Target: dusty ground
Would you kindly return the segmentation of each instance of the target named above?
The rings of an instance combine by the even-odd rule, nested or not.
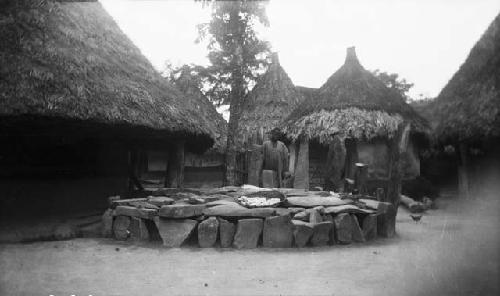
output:
[[[475,201],[465,206],[458,206],[456,202],[442,201],[439,209],[430,211],[418,225],[412,221],[406,211],[400,210],[397,227],[398,237],[391,239],[381,239],[369,244],[308,249],[274,250],[260,249],[247,251],[206,249],[166,249],[156,246],[136,246],[103,239],[78,239],[66,241],[0,245],[0,295],[229,295],[498,295],[499,289],[499,200],[497,195],[494,200]]]

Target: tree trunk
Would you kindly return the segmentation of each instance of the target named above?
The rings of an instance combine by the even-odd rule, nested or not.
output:
[[[401,160],[401,154],[406,152],[408,144],[409,135],[410,129],[410,124],[406,124],[404,127],[400,127],[394,137],[390,139],[388,144],[390,156],[389,179],[387,190],[386,200],[394,205],[396,212],[398,208],[400,200],[402,178],[403,176],[402,168],[400,160]]]
[[[458,173],[459,196],[467,200],[469,197],[469,179],[468,172],[467,149],[467,144],[465,143],[460,143],[458,148],[459,152],[460,162],[459,160]]]
[[[184,184],[183,185],[184,177],[184,164],[185,160],[184,149],[184,139],[176,141],[173,149],[169,153],[169,158],[167,170],[168,183],[167,187],[174,188],[183,188]]]

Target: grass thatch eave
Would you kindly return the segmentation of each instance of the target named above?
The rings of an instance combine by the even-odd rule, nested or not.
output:
[[[212,135],[215,140],[214,146],[207,152],[223,153],[225,152],[227,139],[227,123],[221,114],[217,112],[216,108],[200,90],[197,84],[191,76],[189,72],[189,68],[185,67],[182,71],[179,77],[175,81],[175,86],[188,96],[195,98],[196,104],[189,107],[198,109],[203,116],[202,118],[215,134]]]
[[[427,121],[414,111],[397,92],[387,87],[371,73],[363,68],[357,58],[353,48],[349,48],[344,65],[332,75],[322,87],[317,91],[317,95],[299,105],[284,122],[281,126],[290,138],[297,138],[301,136],[312,138],[320,136],[322,141],[328,139],[327,135],[339,134],[345,136],[351,136],[369,139],[382,136],[391,137],[394,131],[392,126],[396,122],[410,122],[414,133],[428,133],[429,127]],[[332,120],[340,120],[340,122],[324,125]],[[350,121],[355,124],[356,128],[348,128],[352,125]],[[384,130],[386,135],[380,135]],[[321,121],[316,123],[313,119]]]
[[[31,116],[43,118],[55,118],[108,125],[138,127],[157,131],[167,136],[184,134],[189,144],[191,137],[205,140],[197,144],[209,148],[213,143],[211,127],[201,121],[199,111],[186,108],[186,102],[193,100],[165,81],[153,68],[149,62],[133,44],[99,3],[57,3],[50,1],[36,1],[22,0],[10,2],[0,13],[2,24],[0,28],[0,77],[0,117],[23,116]]]
[[[436,134],[440,142],[450,144],[461,142],[471,142],[500,137],[500,13],[493,21],[489,27],[472,49],[467,58],[438,96],[433,107],[433,117],[437,118]]]
[[[280,124],[304,98],[300,92],[296,89],[291,79],[280,65],[277,54],[273,53],[272,61],[267,72],[258,79],[255,86],[245,99],[245,102],[239,123],[238,142],[240,145],[247,142],[257,133],[265,134]]]

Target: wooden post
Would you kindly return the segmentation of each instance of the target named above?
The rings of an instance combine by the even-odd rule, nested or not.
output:
[[[169,187],[169,174],[170,158],[170,154],[173,152],[169,150],[167,150],[166,157],[166,166],[164,180],[164,187]]]
[[[386,200],[394,205],[397,213],[398,205],[399,207],[401,189],[402,177],[403,173],[400,161],[402,153],[405,153],[407,149],[410,129],[410,125],[409,123],[403,126],[400,126],[396,134],[388,143],[390,156],[389,177],[389,182],[387,187],[387,191]]]
[[[359,194],[367,194],[366,182],[368,177],[368,166],[362,163],[356,163],[356,164],[355,185],[358,190]]]
[[[307,191],[309,188],[309,141],[306,139],[301,139],[299,148],[294,181],[294,188],[306,189]]]
[[[469,179],[468,172],[467,149],[467,144],[462,142],[463,143],[460,143],[458,147],[459,155],[458,178],[458,182],[459,192],[460,197],[467,199],[469,198]]]
[[[184,145],[185,141],[183,140],[177,140],[174,144],[172,148],[169,153],[169,158],[167,170],[168,186],[166,187],[175,188],[183,188],[184,184],[183,185],[184,177],[184,164],[185,160],[184,149]]]
[[[353,138],[346,138],[345,141],[346,154],[345,165],[345,178],[353,179],[354,181],[355,173],[355,165],[358,161],[357,139]]]
[[[330,144],[327,156],[325,175],[325,189],[328,190],[340,191],[343,185],[342,174],[344,170],[345,166],[346,156],[346,150],[344,144],[339,136],[335,136],[333,140]]]
[[[138,164],[138,152],[137,148],[131,148],[129,152],[128,174],[129,180],[129,192],[133,192],[135,187],[136,188],[141,191],[145,190],[144,189],[137,176]]]

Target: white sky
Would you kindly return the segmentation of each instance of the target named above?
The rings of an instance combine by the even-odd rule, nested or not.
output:
[[[371,70],[377,69],[397,74],[415,84],[410,95],[416,99],[420,93],[426,96],[436,96],[466,58],[471,48],[500,10],[500,0],[307,0],[298,1],[288,0],[271,0],[267,10],[271,25],[263,34],[271,43],[274,50],[279,52],[280,62],[296,85],[312,87],[320,87],[344,62],[346,47],[355,45],[358,57],[365,68]],[[177,66],[185,63],[208,64],[206,47],[193,43],[197,36],[196,24],[209,20],[210,10],[191,0],[158,0],[154,1],[138,0],[100,0],[122,29],[126,33],[158,70],[162,70],[167,59]]]

